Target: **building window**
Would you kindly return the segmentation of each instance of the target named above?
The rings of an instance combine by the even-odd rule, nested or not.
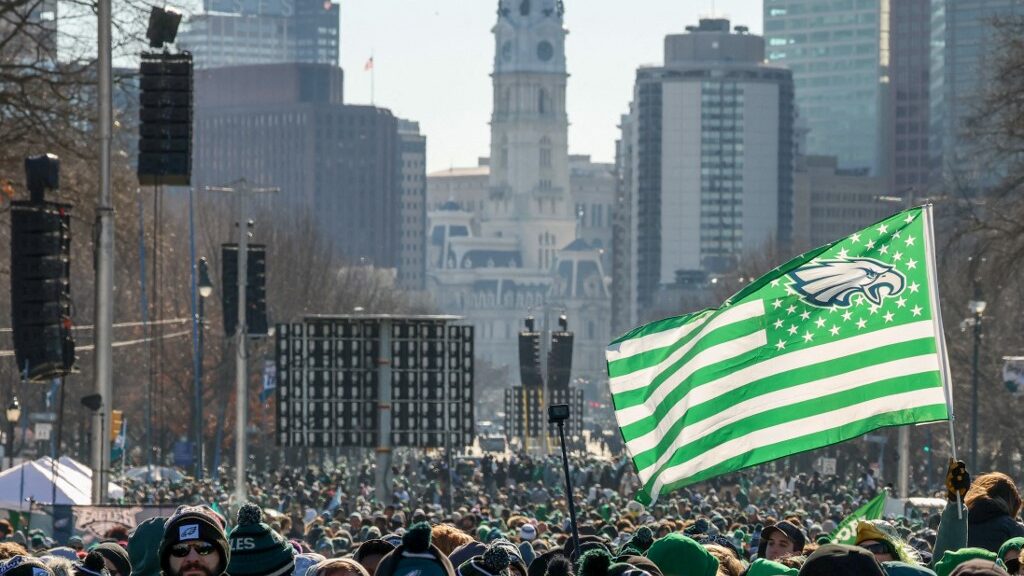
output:
[[[550,139],[545,136],[540,143],[540,167],[543,169],[550,169],[552,166],[552,147]]]

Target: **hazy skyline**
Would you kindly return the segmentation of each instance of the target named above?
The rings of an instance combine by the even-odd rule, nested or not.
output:
[[[363,70],[368,59],[374,54],[374,104],[390,109],[396,116],[420,122],[421,130],[428,138],[427,155],[428,172],[477,163],[477,157],[488,155],[492,93],[490,76],[494,53],[492,27],[496,21],[497,0],[343,0],[341,4],[341,64],[345,72],[345,100],[352,105],[371,103],[371,73]],[[627,111],[637,66],[661,63],[664,35],[684,32],[685,27],[713,14],[750,27],[752,33],[762,32],[762,2],[757,0],[644,0],[635,4],[609,0],[565,0],[569,78],[568,94],[569,150],[571,154],[589,154],[597,161],[613,162],[620,115]]]

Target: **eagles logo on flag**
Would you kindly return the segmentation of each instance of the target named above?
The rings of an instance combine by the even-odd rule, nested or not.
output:
[[[804,297],[804,301],[814,306],[830,308],[837,306],[845,308],[855,304],[854,297],[859,295],[877,306],[887,297],[899,295],[903,290],[906,277],[892,266],[871,258],[847,259],[814,261],[787,274],[794,282],[790,285]]]

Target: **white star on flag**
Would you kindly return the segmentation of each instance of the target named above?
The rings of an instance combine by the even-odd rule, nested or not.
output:
[[[808,320],[810,316],[810,312],[805,310],[800,315],[801,319],[806,321],[807,320]]]
[[[900,308],[901,308],[905,307],[906,301],[903,297],[901,297],[897,300],[896,301],[896,305]]]
[[[856,233],[850,236],[850,240],[855,243],[859,243],[860,241],[860,233]]]
[[[913,215],[908,214],[908,215],[904,221],[907,225],[908,224],[912,222],[914,218]]]
[[[890,311],[885,314],[884,317],[886,323],[892,322],[894,316],[892,312]]]
[[[869,250],[874,248],[875,244],[876,243],[872,240],[868,240],[868,241],[865,245]]]
[[[772,304],[774,309],[779,309],[782,305],[782,301],[779,299],[775,299]]]
[[[908,236],[905,240],[906,245],[909,246],[913,246],[916,239],[912,236]]]
[[[877,232],[880,234],[885,234],[888,230],[887,224],[883,224],[878,227]]]
[[[911,293],[917,293],[919,289],[920,285],[915,282],[912,282],[912,283],[908,285],[908,287]]]
[[[818,328],[822,328],[826,322],[826,321],[823,317],[819,317],[816,321],[816,324]]]
[[[809,342],[813,340],[813,334],[808,331],[803,335],[803,338],[805,342]]]
[[[848,256],[848,251],[844,248],[838,252],[838,257],[842,259],[846,259]]]
[[[846,310],[843,314],[842,316],[844,321],[848,321],[852,318],[852,313],[848,310]]]
[[[774,324],[774,328],[777,329],[781,329],[784,323],[782,319],[777,319]]]
[[[857,325],[858,329],[862,329],[865,328],[866,324],[866,320],[862,318],[857,321]]]
[[[838,326],[833,325],[830,330],[831,335],[834,336],[838,336],[840,330]]]
[[[914,259],[911,259],[906,262],[908,269],[916,269],[917,263]]]
[[[788,329],[788,333],[791,335],[795,335],[797,333],[797,329],[796,325],[791,325]]]
[[[796,306],[791,304],[788,308],[787,306],[787,314],[791,315],[792,314],[796,311]]]
[[[898,251],[894,253],[893,258],[896,261],[902,260],[903,255],[902,254],[902,253]]]
[[[914,317],[915,316],[916,317],[921,315],[922,310],[919,306],[915,306],[911,311]]]
[[[781,350],[785,349],[785,345],[786,345],[785,341],[781,340],[779,340],[776,345],[777,350]]]
[[[882,254],[887,254],[888,252],[888,245],[884,245],[879,248],[879,253]]]

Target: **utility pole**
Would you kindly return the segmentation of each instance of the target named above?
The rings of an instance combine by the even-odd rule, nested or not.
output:
[[[246,433],[247,427],[248,375],[248,357],[247,348],[248,328],[246,324],[247,301],[246,303],[249,222],[248,215],[248,195],[254,193],[279,193],[279,188],[253,188],[245,178],[236,181],[225,187],[206,187],[205,190],[213,192],[238,193],[239,207],[238,227],[239,231],[237,268],[238,274],[238,319],[236,325],[236,400],[235,493],[239,506],[247,497],[247,481],[246,477],[247,459],[247,442]]]
[[[94,373],[95,391],[102,397],[102,407],[93,414],[91,466],[92,470],[92,504],[101,504],[106,502],[110,455],[108,447],[110,414],[112,403],[112,356],[114,225],[111,189],[112,90],[111,0],[99,0],[97,9],[98,19],[98,102],[100,182],[96,212],[95,279],[95,350]]]

